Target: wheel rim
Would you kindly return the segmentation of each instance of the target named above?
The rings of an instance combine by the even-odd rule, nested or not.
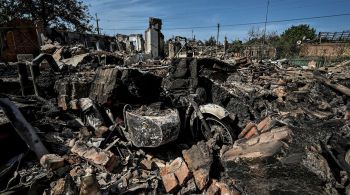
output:
[[[206,118],[206,121],[211,130],[212,135],[214,135],[216,133],[219,135],[220,141],[223,145],[226,144],[233,144],[233,139],[228,128],[223,122],[218,119],[213,118],[209,117],[210,118]],[[204,128],[204,127],[202,124],[201,127],[202,131]]]

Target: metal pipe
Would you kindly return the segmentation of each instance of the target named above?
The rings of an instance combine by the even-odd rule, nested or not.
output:
[[[27,121],[23,115],[16,106],[16,105],[7,98],[0,98],[0,105],[8,118],[10,120],[16,131],[19,135],[26,143],[31,150],[35,153],[39,160],[43,155],[48,154],[48,151],[41,141],[36,132],[33,126],[30,125]]]

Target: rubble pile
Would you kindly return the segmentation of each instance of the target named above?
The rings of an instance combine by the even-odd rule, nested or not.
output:
[[[92,52],[80,46],[70,47],[51,44],[44,47],[43,51],[51,53],[60,70],[56,68],[55,63],[48,60],[49,66],[43,66],[47,62],[23,65],[15,64],[18,69],[2,68],[1,86],[12,86],[0,89],[0,144],[2,149],[0,187],[1,193],[72,194],[267,194],[273,193],[308,194],[341,194],[349,191],[350,155],[350,130],[348,121],[349,112],[350,78],[349,67],[341,64],[326,68],[321,68],[317,71],[292,67],[285,68],[274,64],[252,64],[249,59],[221,60],[213,58],[184,58],[172,60],[142,60],[103,51]],[[28,76],[19,71],[24,66]],[[24,78],[28,79],[28,84],[21,82]]]

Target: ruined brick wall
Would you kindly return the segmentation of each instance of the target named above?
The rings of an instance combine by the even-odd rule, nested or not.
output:
[[[11,61],[9,62],[17,61],[17,54],[33,54],[34,56],[38,54],[40,50],[40,47],[38,41],[36,30],[33,22],[29,21],[18,20],[10,23],[5,26],[6,27],[1,33],[1,43],[2,47],[1,58],[6,61]]]
[[[301,46],[300,55],[300,56],[305,57],[331,57],[335,58],[340,57],[350,57],[350,43],[322,43],[320,44],[305,44]]]

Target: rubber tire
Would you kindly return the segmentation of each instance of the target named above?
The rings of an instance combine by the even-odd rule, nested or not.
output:
[[[207,121],[215,121],[218,124],[225,128],[227,135],[225,136],[229,136],[230,142],[222,142],[222,145],[232,145],[237,138],[237,136],[235,132],[226,120],[221,120],[214,116],[210,115],[208,115],[204,116],[205,119],[208,123],[209,126],[211,126],[210,122]],[[202,135],[203,135],[201,127],[202,128],[203,128],[202,125],[199,125],[199,129],[198,129]],[[199,123],[201,122],[199,121],[198,121]]]

